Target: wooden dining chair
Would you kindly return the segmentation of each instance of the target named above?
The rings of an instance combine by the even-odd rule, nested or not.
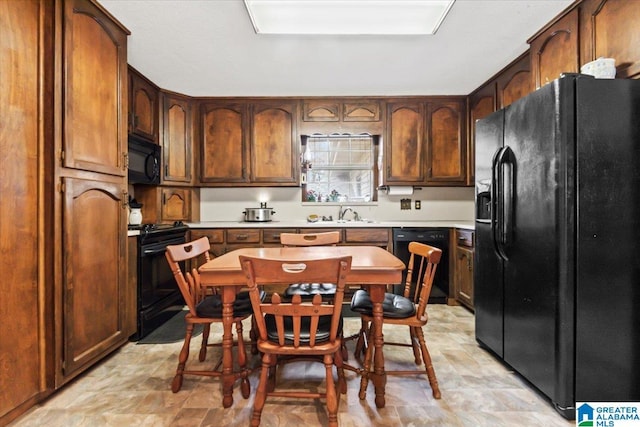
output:
[[[283,246],[295,246],[299,247],[304,246],[325,246],[330,245],[335,246],[341,240],[340,231],[332,231],[330,232],[304,233],[280,233],[280,241]],[[294,283],[287,287],[284,293],[285,298],[290,299],[295,295],[300,295],[302,299],[306,299],[310,300],[316,294],[320,294],[326,299],[331,299],[335,295],[336,289],[335,284],[325,283]]]
[[[184,375],[196,375],[216,377],[222,375],[220,359],[212,370],[185,370],[189,354],[189,348],[195,325],[200,323],[203,327],[203,337],[198,361],[205,361],[208,346],[221,346],[221,342],[209,343],[210,325],[215,322],[222,323],[222,306],[221,295],[214,289],[208,290],[201,285],[197,265],[198,261],[210,261],[210,244],[207,237],[201,238],[184,244],[172,245],[167,246],[165,255],[188,309],[185,319],[186,326],[184,342],[179,357],[179,361],[175,376],[172,382],[172,391],[176,394],[181,388]],[[239,367],[238,378],[242,377],[241,388],[243,398],[248,398],[250,393],[250,386],[247,378],[245,345],[243,339],[243,330],[242,321],[250,317],[253,312],[248,292],[239,292],[233,306],[233,321],[236,325],[237,339],[234,343],[238,348],[237,354]],[[179,264],[184,261],[192,263],[192,270],[184,275]],[[264,299],[264,291],[258,296]]]
[[[255,398],[251,426],[259,426],[262,412],[267,396],[302,398],[326,398],[329,426],[337,426],[338,392],[346,394],[346,384],[342,365],[341,344],[342,317],[341,312],[346,278],[351,269],[351,256],[346,257],[297,261],[275,260],[240,256],[240,262],[246,278],[258,333],[257,347],[262,354],[262,366]],[[293,390],[282,391],[276,390],[275,372],[279,357],[291,357],[302,360],[298,357],[320,357],[325,365],[326,379],[326,388],[324,392],[300,391]],[[269,303],[260,300],[259,286],[280,284],[293,282],[310,283],[333,283],[337,288],[332,302],[323,302],[321,295],[316,293],[311,302],[303,302],[300,295],[294,295],[291,302],[284,302],[276,292]],[[333,365],[337,368],[338,382],[337,387],[333,377]]]
[[[431,290],[436,269],[442,254],[440,249],[418,242],[410,242],[408,248],[410,255],[406,272],[406,277],[403,295],[398,295],[386,292],[383,304],[383,324],[405,325],[409,327],[410,343],[394,342],[384,342],[384,346],[399,346],[412,347],[413,351],[415,364],[422,368],[411,370],[385,370],[387,375],[413,375],[426,374],[432,389],[432,394],[435,399],[440,399],[441,395],[430,355],[427,347],[422,328],[428,322],[427,304]],[[373,327],[372,304],[369,294],[364,290],[358,290],[351,299],[351,310],[360,314],[363,321],[363,327],[356,344],[355,355],[358,359],[364,351],[365,355],[363,371],[364,381],[362,381],[359,396],[361,400],[365,398],[368,377],[371,367],[374,346],[369,344],[373,335]]]

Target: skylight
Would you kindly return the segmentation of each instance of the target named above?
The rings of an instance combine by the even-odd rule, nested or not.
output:
[[[257,34],[304,34],[327,35],[425,35],[435,34],[455,0],[306,0],[243,0]]]

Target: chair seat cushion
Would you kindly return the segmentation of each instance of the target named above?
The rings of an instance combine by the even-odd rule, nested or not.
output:
[[[325,342],[329,340],[330,336],[331,321],[332,317],[330,314],[325,316],[320,316],[316,336],[316,343]],[[265,317],[265,322],[269,341],[276,343],[279,342],[276,324],[274,316],[266,314]],[[301,317],[301,325],[300,344],[309,344],[310,340],[310,317]],[[294,336],[292,324],[292,317],[284,317],[285,338],[285,342],[288,346],[293,344]],[[337,336],[341,336],[343,320],[341,315],[340,319]]]
[[[403,296],[390,293],[385,293],[385,297],[382,305],[383,309],[383,317],[394,318],[407,318],[415,315],[415,305],[411,300]],[[351,306],[351,310],[355,312],[371,316],[372,314],[373,306],[368,292],[362,289],[356,291],[352,297]]]
[[[336,286],[331,283],[302,283],[300,284],[293,284],[287,287],[284,293],[285,297],[291,297],[294,295],[308,296],[312,296],[316,294],[325,295],[335,295],[336,291]]]
[[[196,307],[196,312],[198,316],[212,318],[222,318],[222,302],[220,293],[208,296],[199,303]],[[249,292],[244,291],[237,294],[233,305],[234,317],[242,317],[247,316],[253,313],[251,302],[249,296]],[[267,293],[260,291],[260,297],[263,302]]]

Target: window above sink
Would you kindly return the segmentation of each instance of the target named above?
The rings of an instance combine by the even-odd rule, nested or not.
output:
[[[364,203],[377,201],[376,184],[376,176],[379,147],[379,137],[375,135],[355,135],[347,134],[317,135],[302,135],[302,159],[303,189],[302,194],[303,202]]]

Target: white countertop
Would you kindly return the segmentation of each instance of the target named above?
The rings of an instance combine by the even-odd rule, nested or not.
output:
[[[191,228],[294,228],[336,228],[334,227],[375,228],[381,227],[388,228],[396,227],[411,228],[440,227],[449,228],[474,229],[474,221],[464,221],[460,220],[442,221],[376,221],[372,222],[362,221],[348,221],[344,222],[334,221],[320,221],[313,223],[308,222],[304,220],[284,220],[280,221],[258,222],[230,221],[206,221],[194,223],[185,223]]]

